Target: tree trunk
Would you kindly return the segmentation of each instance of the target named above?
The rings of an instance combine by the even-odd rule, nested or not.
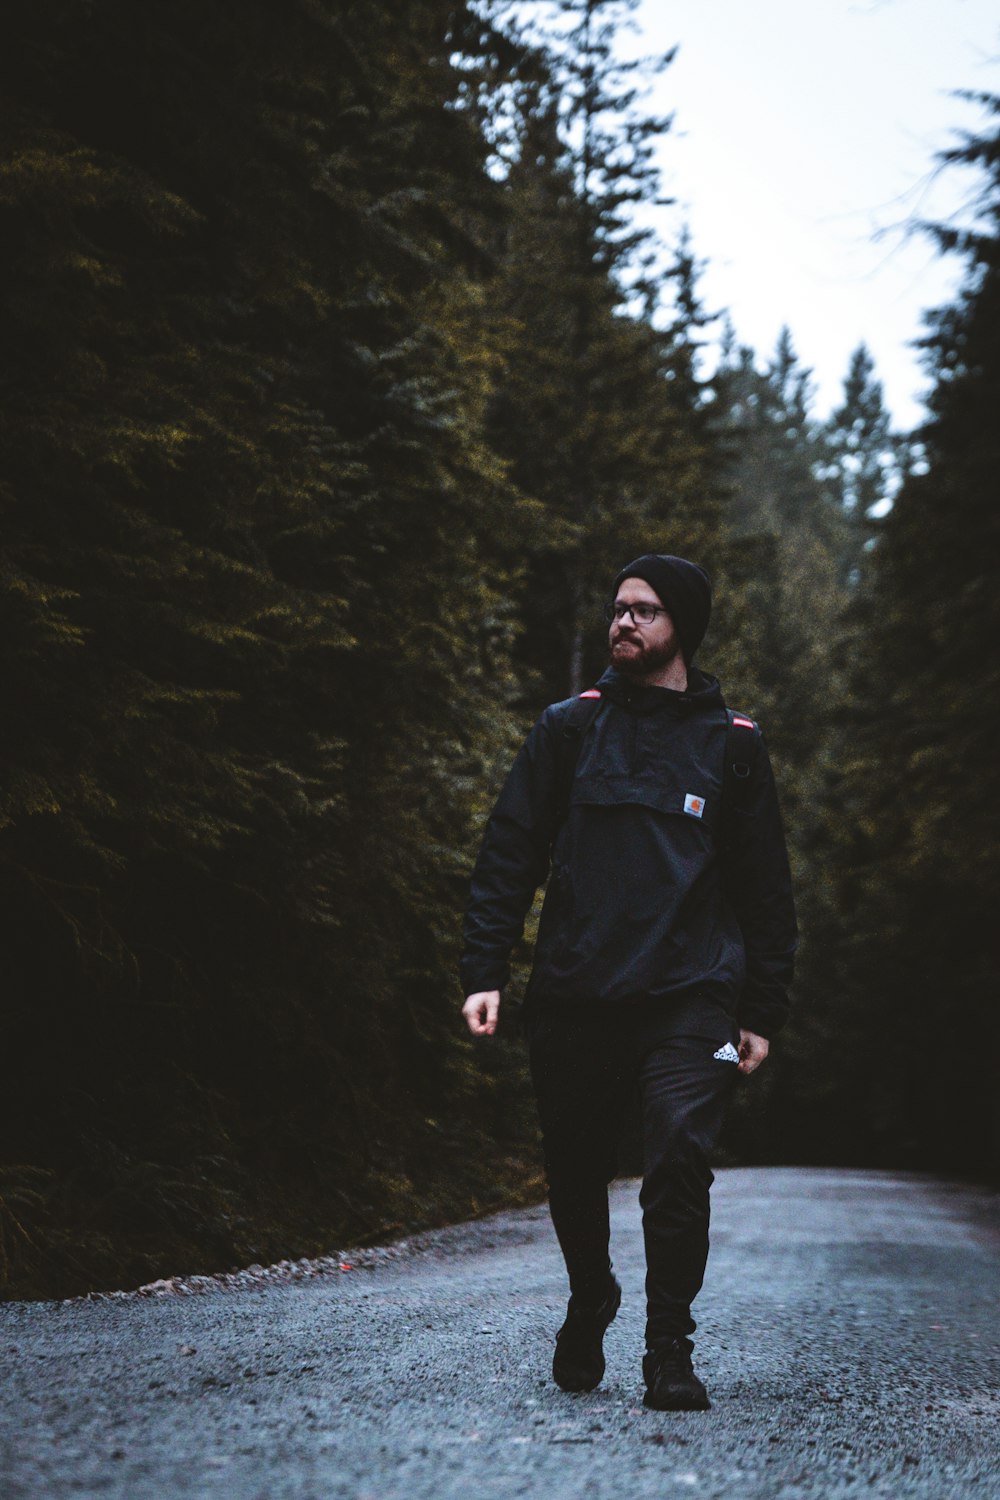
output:
[[[583,690],[583,642],[584,638],[583,619],[583,603],[581,581],[578,575],[573,581],[571,609],[571,626],[569,664],[569,696],[578,696]]]

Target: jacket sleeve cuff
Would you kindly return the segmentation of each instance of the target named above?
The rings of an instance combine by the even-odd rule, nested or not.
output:
[[[788,1008],[763,999],[749,997],[739,1005],[737,1020],[739,1027],[749,1031],[767,1040],[772,1040],[781,1030],[788,1018]]]
[[[464,998],[471,994],[503,989],[509,977],[509,965],[497,963],[490,967],[480,966],[475,969],[468,968],[463,964],[460,970],[460,982]]]

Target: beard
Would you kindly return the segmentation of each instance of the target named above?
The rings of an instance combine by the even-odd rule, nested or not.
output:
[[[675,638],[666,645],[652,646],[646,643],[641,636],[619,636],[610,645],[609,654],[610,664],[618,671],[629,678],[645,678],[667,667],[681,655],[680,642]]]

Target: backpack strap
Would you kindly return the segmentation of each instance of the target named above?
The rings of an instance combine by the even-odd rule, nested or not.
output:
[[[727,728],[722,797],[722,820],[727,832],[732,810],[746,811],[748,802],[751,774],[758,754],[762,736],[759,727],[748,715],[726,708]]]
[[[580,694],[571,704],[564,717],[559,741],[555,795],[555,817],[553,828],[556,833],[568,815],[571,796],[583,740],[603,706],[603,695],[599,688],[591,688]]]

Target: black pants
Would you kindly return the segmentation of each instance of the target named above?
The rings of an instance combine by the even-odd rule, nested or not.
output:
[[[585,1303],[603,1295],[610,1267],[608,1185],[616,1174],[618,1138],[634,1092],[638,1087],[643,1145],[643,1182],[640,1196],[646,1254],[647,1348],[695,1330],[690,1307],[702,1285],[709,1247],[709,1190],[714,1177],[707,1158],[716,1143],[737,1071],[735,1063],[714,1056],[728,1042],[739,1042],[733,1023],[720,1007],[710,1007],[706,1018],[693,1021],[664,1006],[647,1002],[612,1012],[596,1007],[537,1006],[527,1021],[532,1076],[538,1103],[552,1220],[566,1262],[572,1295]],[[709,1035],[693,1035],[693,1026]]]

